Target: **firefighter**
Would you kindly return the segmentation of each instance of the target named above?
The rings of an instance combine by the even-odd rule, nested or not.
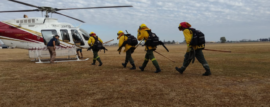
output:
[[[99,61],[99,66],[102,66],[103,62],[102,64],[100,57],[98,55],[98,51],[101,50],[97,48],[101,46],[98,46],[103,44],[103,41],[98,37],[96,35],[93,31],[92,33],[91,31],[90,36],[88,43],[91,48],[92,48],[94,57],[93,56],[93,61],[92,65],[95,65],[97,59],[98,63]]]
[[[117,34],[118,35],[119,43],[119,53],[121,53],[122,47],[122,45],[124,47],[125,47],[124,53],[125,52],[126,52],[126,56],[125,63],[122,63],[123,67],[126,68],[128,62],[130,62],[130,63],[132,66],[133,67],[129,69],[134,70],[136,69],[135,63],[134,65],[134,61],[131,55],[134,51],[135,50],[135,46],[129,45],[131,44],[126,43],[124,44],[124,42],[125,42],[129,39],[127,38],[129,37],[125,36],[124,32],[120,30]],[[124,46],[123,45],[123,44],[125,45]]]
[[[207,76],[211,75],[210,68],[207,62],[204,57],[204,55],[202,51],[203,48],[204,50],[204,43],[203,45],[191,46],[190,45],[193,35],[191,30],[188,29],[192,26],[187,22],[184,22],[180,23],[180,24],[178,28],[181,32],[182,30],[187,44],[187,49],[184,60],[183,65],[181,68],[176,67],[176,69],[179,73],[183,74],[183,73],[190,63],[193,58],[191,58],[191,56],[195,56],[197,59],[203,66],[206,71],[203,75],[203,76]]]
[[[156,72],[154,73],[158,73],[162,71],[161,70],[157,61],[155,57],[154,56],[153,51],[157,50],[156,49],[156,47],[149,46],[145,46],[145,49],[147,52],[145,56],[145,59],[143,65],[139,67],[141,71],[144,71],[145,67],[146,67],[148,62],[150,61],[148,60],[151,60],[156,69]],[[139,41],[144,40],[145,40],[145,42],[148,40],[149,36],[148,32],[147,31],[147,30],[151,30],[145,25],[147,24],[141,24],[141,25],[138,30],[138,33],[137,38]]]

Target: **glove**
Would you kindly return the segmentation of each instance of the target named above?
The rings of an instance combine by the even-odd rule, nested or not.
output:
[[[192,47],[188,47],[187,52],[190,52],[194,49]]]

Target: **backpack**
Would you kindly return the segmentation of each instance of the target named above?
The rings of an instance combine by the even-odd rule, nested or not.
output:
[[[127,36],[129,38],[125,41],[124,42],[121,47],[118,48],[118,51],[122,49],[121,48],[125,46],[127,44],[134,46],[136,46],[138,43],[137,38],[130,34],[127,34],[123,36]],[[135,48],[134,47],[134,49],[135,49]]]
[[[159,38],[156,34],[151,32],[151,30],[147,30],[147,31],[149,35],[149,36],[146,42],[145,43],[146,46],[150,46],[155,47],[159,45],[160,45],[161,40],[160,42],[159,39]]]
[[[94,51],[98,51],[103,49],[105,54],[105,50],[107,50],[98,39],[98,37],[97,35],[95,39],[94,37],[95,41],[95,42],[93,46],[88,49],[89,50],[93,49]]]
[[[169,51],[166,47],[162,41],[160,41],[158,36],[154,33],[153,34],[151,30],[145,30],[148,32],[149,36],[145,43],[145,44],[148,49],[148,46],[155,47],[157,47],[159,45],[163,45],[164,48],[169,52]]]
[[[199,30],[197,30],[193,28],[189,28],[189,30],[191,30],[193,34],[193,35],[190,45],[194,46],[201,45],[205,45],[205,37],[203,33]]]
[[[134,46],[136,46],[138,44],[137,37],[136,39],[133,35],[129,34],[124,35],[128,37],[127,41],[125,41],[127,45],[128,44]],[[125,44],[125,43],[124,42],[124,44]]]

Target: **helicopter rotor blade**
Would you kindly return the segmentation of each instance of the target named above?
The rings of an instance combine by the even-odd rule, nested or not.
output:
[[[63,13],[53,12],[60,15],[65,16],[72,19],[79,21],[83,23],[85,23],[85,22],[79,19],[72,17],[71,17],[67,15],[61,14]]]
[[[39,8],[40,7],[30,4],[19,1],[15,0],[8,0],[14,2],[28,6],[33,7]]]
[[[37,9],[33,10],[18,10],[6,11],[0,11],[0,13],[15,12],[27,12],[40,11]]]
[[[92,7],[78,8],[63,8],[61,9],[55,8],[56,11],[65,10],[69,10],[82,9],[91,9],[104,8],[117,8],[130,7],[134,7],[131,5],[128,5],[124,6],[108,6],[96,7]]]

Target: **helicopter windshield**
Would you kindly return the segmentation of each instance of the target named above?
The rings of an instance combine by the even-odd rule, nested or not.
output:
[[[85,40],[88,41],[89,39],[89,33],[88,33],[84,30],[83,29],[79,29],[81,32]]]
[[[81,36],[78,31],[74,29],[75,30],[71,30],[72,35],[73,39],[74,42],[76,46],[78,46],[85,45],[83,40],[82,40]]]

